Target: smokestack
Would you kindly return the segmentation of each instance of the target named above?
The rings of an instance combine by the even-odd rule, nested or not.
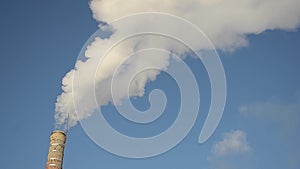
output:
[[[62,169],[63,160],[64,150],[66,138],[66,134],[63,132],[59,130],[56,130],[52,132],[50,138],[50,142],[48,156],[46,165],[46,169]]]

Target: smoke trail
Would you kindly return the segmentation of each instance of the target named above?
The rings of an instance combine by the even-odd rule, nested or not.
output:
[[[296,29],[300,23],[300,0],[228,0],[224,1],[220,0],[188,0],[184,1],[178,0],[165,0],[161,1],[145,0],[132,0],[128,1],[120,0],[91,0],[90,7],[93,13],[93,17],[99,22],[100,29],[113,32],[111,36],[107,38],[97,38],[90,44],[85,52],[85,60],[77,60],[75,68],[66,74],[62,81],[62,94],[57,97],[55,112],[55,118],[57,126],[65,125],[67,114],[69,114],[69,125],[73,126],[80,120],[89,117],[97,107],[93,103],[93,101],[85,98],[94,93],[89,93],[87,89],[94,87],[94,81],[98,92],[97,99],[98,107],[113,101],[110,91],[110,85],[113,75],[117,78],[118,90],[118,94],[114,104],[118,104],[121,99],[126,96],[127,89],[122,85],[131,75],[150,63],[154,66],[163,70],[167,68],[170,55],[147,56],[133,57],[136,59],[128,58],[132,53],[148,47],[157,47],[169,50],[178,55],[184,57],[187,50],[176,42],[161,37],[149,36],[143,36],[132,38],[123,42],[122,45],[115,46],[105,57],[99,55],[100,51],[114,45],[113,42],[123,36],[121,30],[126,30],[126,26],[122,25],[115,25],[109,26],[103,23],[110,23],[119,18],[141,12],[160,12],[172,14],[186,19],[199,27],[210,39],[218,50],[232,51],[239,47],[247,46],[247,41],[246,36],[250,34],[258,34],[264,31],[273,29],[292,30]],[[160,73],[159,70],[150,70],[143,73],[132,80],[129,92],[129,96],[143,96],[146,83],[155,80],[156,76]],[[140,25],[135,29],[147,27],[149,30],[158,26],[151,22],[143,20],[139,20]],[[197,44],[197,50],[205,50],[210,48],[200,41],[192,42]],[[72,90],[72,82],[74,73],[79,80],[76,83],[78,89],[76,92]],[[78,103],[76,110],[80,109],[76,115],[73,98],[76,98]],[[181,30],[187,36],[193,36],[188,34],[182,26],[175,29]],[[100,70],[96,70],[100,59],[102,62]],[[168,22],[164,26],[168,27]]]

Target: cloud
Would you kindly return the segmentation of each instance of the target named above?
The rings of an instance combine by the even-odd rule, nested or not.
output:
[[[246,132],[245,132],[241,130],[234,130],[227,132],[223,133],[223,136],[221,140],[214,143],[211,149],[211,154],[207,159],[209,163],[209,168],[214,169],[234,169],[243,168],[247,169],[249,168],[253,168],[252,160],[251,156],[252,148],[248,142]]]
[[[175,53],[183,58],[187,50],[176,41],[160,37],[150,36],[141,36],[122,41],[122,44],[116,46],[104,57],[102,54],[121,38],[129,27],[135,30],[155,30],[159,26],[169,31],[174,30],[181,33],[181,37],[184,37],[191,41],[191,45],[198,51],[210,50],[212,48],[199,38],[195,39],[194,34],[186,29],[185,25],[173,25],[169,22],[165,22],[157,24],[152,23],[158,19],[140,19],[137,25],[119,24],[112,24],[108,26],[102,23],[109,23],[121,17],[142,12],[160,12],[172,14],[183,18],[194,24],[202,30],[212,42],[217,49],[228,51],[232,51],[236,49],[247,45],[247,35],[252,34],[258,34],[264,31],[273,29],[290,30],[294,30],[300,25],[300,12],[299,8],[300,4],[300,0],[184,0],[165,0],[161,1],[149,0],[91,0],[90,7],[93,13],[93,17],[99,22],[99,27],[103,30],[108,30],[114,33],[106,38],[95,38],[93,42],[87,48],[83,59],[76,62],[74,69],[70,70],[63,79],[62,84],[62,94],[57,97],[55,109],[55,118],[57,126],[64,125],[68,116],[69,118],[69,125],[73,126],[80,120],[87,118],[96,110],[100,107],[110,102],[116,105],[122,98],[127,97],[127,84],[129,79],[133,79],[130,84],[129,97],[139,96],[143,96],[147,82],[155,80],[160,71],[158,70],[166,70],[169,64],[170,55],[168,53],[153,55],[136,54],[135,57],[127,58],[132,54],[147,48],[158,48],[167,50]],[[116,102],[112,101],[111,86],[113,75],[116,80]],[[133,78],[133,76],[145,67],[154,67],[158,69],[146,71]],[[99,61],[102,63],[99,70],[97,68]],[[96,104],[94,98],[94,94],[96,94]],[[96,93],[93,92],[95,88]]]
[[[184,0],[165,0],[161,1],[149,0],[97,0],[93,0],[89,3],[93,13],[93,17],[98,21],[104,21],[109,23],[119,18],[136,13],[145,12],[162,12],[172,14],[186,19],[198,26],[212,41],[218,49],[232,50],[238,47],[247,45],[246,35],[251,34],[258,34],[266,30],[278,29],[289,30],[297,28],[300,23],[300,12],[299,8],[300,4],[300,0]],[[141,23],[141,25],[150,26],[146,23]]]
[[[250,152],[251,148],[247,140],[247,136],[245,132],[240,130],[234,130],[236,131],[231,131],[223,134],[223,138],[222,140],[215,143],[212,149],[212,152],[214,156],[223,156],[233,154],[242,154]]]
[[[239,107],[239,111],[243,116],[248,117],[253,117],[264,120],[273,122],[277,124],[278,125],[280,125],[283,130],[296,129],[300,127],[300,100],[299,98],[296,102],[286,103],[282,101],[276,100],[271,100],[273,99],[265,101],[259,102],[257,102],[252,104],[248,104],[242,105]]]
[[[244,117],[251,118],[257,121],[261,121],[265,126],[265,124],[270,125],[275,129],[271,132],[275,132],[275,136],[271,138],[280,142],[281,142],[283,148],[287,150],[287,155],[283,155],[288,157],[290,168],[296,169],[300,167],[300,161],[299,163],[300,155],[300,148],[299,144],[300,140],[299,134],[300,124],[300,96],[295,101],[289,102],[284,101],[276,99],[270,99],[266,101],[263,101],[250,104],[247,104],[240,106],[239,111]],[[271,135],[267,136],[271,137]]]

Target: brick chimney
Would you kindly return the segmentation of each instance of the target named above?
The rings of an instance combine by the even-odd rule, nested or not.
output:
[[[63,160],[65,143],[66,139],[66,135],[64,132],[57,130],[52,132],[50,138],[50,142],[48,156],[46,165],[46,169],[62,169]]]

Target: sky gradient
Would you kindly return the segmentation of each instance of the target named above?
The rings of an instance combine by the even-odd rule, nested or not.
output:
[[[299,72],[300,34],[298,29],[290,31],[270,30],[257,35],[248,35],[249,45],[232,52],[218,51],[225,70],[227,81],[227,100],[225,110],[221,122],[213,136],[204,144],[198,144],[198,137],[204,122],[209,104],[210,88],[207,75],[201,61],[187,57],[186,62],[195,73],[201,94],[201,102],[200,113],[192,130],[183,141],[170,151],[155,157],[143,159],[129,159],[110,154],[93,143],[78,124],[69,131],[65,152],[64,169],[99,168],[143,168],[148,169],[152,168],[235,169],[241,168],[250,169],[268,168],[277,169],[285,168],[290,169],[300,168],[300,137],[299,133],[300,125],[300,85]],[[73,68],[80,50],[86,41],[97,29],[97,23],[93,18],[87,1],[30,0],[25,2],[6,1],[0,2],[1,14],[0,40],[2,53],[1,70],[1,116],[1,137],[2,151],[1,160],[2,168],[8,169],[27,168],[45,168],[50,134],[54,125],[54,106],[56,98],[61,92],[61,80],[68,71]],[[148,125],[137,125],[129,122],[119,116],[112,105],[102,107],[107,119],[119,131],[130,135],[142,137],[158,133],[169,126],[176,116],[176,112],[178,101],[176,87],[173,83],[172,79],[165,74],[160,74],[156,81],[149,83],[146,87],[146,93],[144,97],[132,100],[137,107],[143,110],[150,106],[147,100],[150,90],[160,88],[166,91],[169,104],[165,113],[156,124]]]

